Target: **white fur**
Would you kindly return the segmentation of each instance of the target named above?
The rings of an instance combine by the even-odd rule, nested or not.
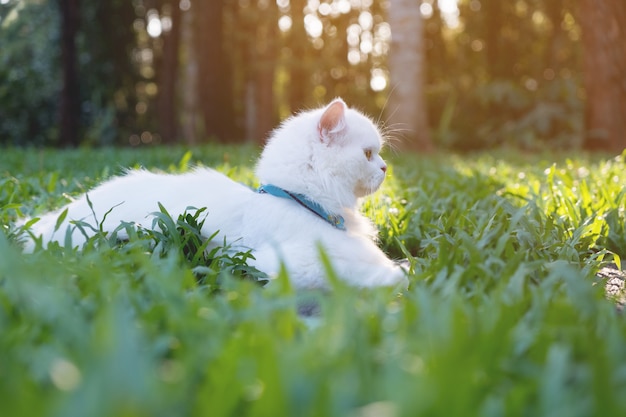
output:
[[[337,99],[324,108],[302,113],[286,121],[271,136],[258,162],[256,173],[262,184],[273,184],[294,193],[299,193],[318,203],[328,212],[343,215],[347,231],[338,230],[293,201],[266,194],[259,194],[211,169],[199,169],[180,175],[152,173],[144,170],[134,170],[123,176],[105,182],[88,193],[97,221],[102,221],[105,213],[115,206],[101,226],[106,231],[113,231],[123,220],[151,227],[150,213],[157,211],[159,201],[172,216],[177,216],[190,206],[199,208],[206,207],[208,213],[202,231],[207,237],[220,230],[215,242],[221,243],[224,237],[237,246],[252,249],[255,259],[249,262],[269,275],[276,275],[284,264],[296,288],[326,287],[326,272],[319,258],[319,245],[325,250],[337,275],[352,285],[362,287],[408,285],[404,270],[387,258],[374,242],[374,227],[357,211],[357,199],[376,190],[385,178],[386,165],[379,154],[382,143],[381,135],[371,120]],[[32,232],[43,237],[44,242],[63,241],[70,220],[82,220],[95,225],[94,216],[84,195],[57,211],[46,214],[32,227]],[[66,220],[55,234],[54,229],[58,217],[65,208],[69,211]],[[73,245],[84,243],[84,237],[77,231],[73,231]],[[372,153],[369,161],[365,154],[366,149]],[[32,242],[28,242],[26,250],[32,250]]]

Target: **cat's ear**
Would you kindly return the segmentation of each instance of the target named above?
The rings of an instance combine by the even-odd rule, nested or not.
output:
[[[335,136],[337,134],[344,130],[346,126],[345,115],[347,106],[342,99],[338,98],[330,103],[325,109],[321,117],[318,125],[318,129],[321,141],[327,143],[331,142]]]

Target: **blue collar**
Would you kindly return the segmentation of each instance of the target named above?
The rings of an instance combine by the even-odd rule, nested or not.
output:
[[[339,230],[346,230],[343,217],[339,215],[334,215],[327,212],[317,203],[311,200],[303,194],[292,193],[276,186],[269,184],[259,186],[257,191],[260,193],[267,194],[295,201],[296,202],[327,222]]]

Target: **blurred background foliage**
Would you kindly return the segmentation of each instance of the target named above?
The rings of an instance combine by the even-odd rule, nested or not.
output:
[[[338,95],[381,121],[395,110],[387,105],[390,95],[410,81],[391,77],[387,63],[392,31],[387,16],[395,1],[355,0],[91,0],[0,0],[0,145],[92,146],[111,145],[138,146],[179,142],[191,144],[214,140],[224,142],[262,142],[278,121],[299,109],[316,106]],[[576,148],[584,144],[585,87],[582,72],[582,50],[579,0],[415,0],[424,22],[422,33],[426,66],[423,90],[432,140],[438,147],[465,150],[505,145],[534,150],[545,147]],[[403,125],[390,127],[402,134]],[[65,79],[69,67],[75,75]]]

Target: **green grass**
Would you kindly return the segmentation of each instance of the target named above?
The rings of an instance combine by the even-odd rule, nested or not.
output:
[[[15,241],[13,222],[21,215],[41,213],[130,166],[181,172],[198,163],[217,167],[242,182],[255,185],[252,168],[257,149],[212,146],[194,149],[191,155],[182,149],[44,151],[3,149],[0,153],[0,393],[2,416],[442,416],[626,416],[626,324],[593,276],[602,264],[626,257],[625,205],[626,158],[582,155],[517,155],[513,153],[391,157],[391,174],[381,191],[366,201],[363,209],[380,227],[381,245],[392,257],[411,259],[410,290],[400,295],[385,289],[356,291],[335,282],[332,294],[295,294],[284,275],[266,288],[256,284],[257,272],[245,270],[246,253],[233,258],[217,253],[205,258],[195,232],[200,217],[173,219],[161,212],[167,233],[155,236],[140,230],[128,244],[120,245],[105,236],[94,238],[82,252],[61,246],[22,255]],[[321,303],[320,317],[298,317],[297,304],[313,302]]]

